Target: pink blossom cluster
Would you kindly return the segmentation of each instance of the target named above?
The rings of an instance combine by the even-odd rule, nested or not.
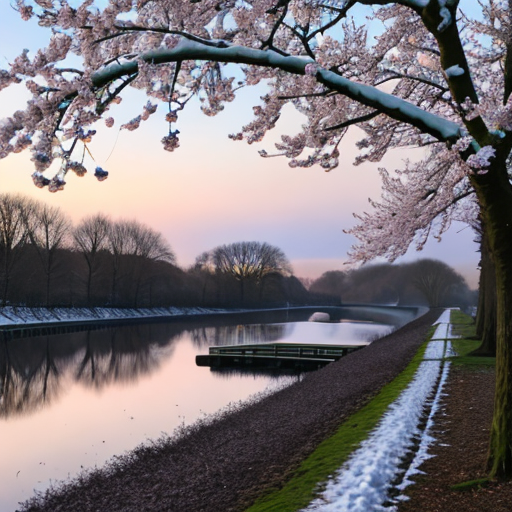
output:
[[[73,161],[68,161],[66,165],[66,169],[71,171],[75,173],[78,177],[83,177],[87,172],[87,170],[83,164],[79,162]]]
[[[466,170],[467,166],[456,151],[440,147],[418,163],[406,162],[405,169],[389,172],[385,169],[378,169],[381,175],[383,192],[379,202],[370,200],[371,212],[355,215],[358,224],[345,232],[356,237],[358,241],[349,254],[351,261],[367,262],[378,256],[385,256],[388,260],[393,260],[404,254],[412,243],[420,251],[430,236],[440,239],[449,227],[454,219],[473,224],[477,223],[478,213],[474,206],[474,199]]]
[[[162,143],[165,150],[171,152],[172,152],[179,147],[179,139],[178,137],[179,131],[174,131],[169,134],[161,139],[161,143]]]
[[[97,181],[104,181],[108,176],[108,172],[101,168],[102,167],[97,166],[95,170],[94,176],[99,180]]]

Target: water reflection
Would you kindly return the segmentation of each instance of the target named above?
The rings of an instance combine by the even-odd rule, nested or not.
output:
[[[162,358],[171,356],[173,349],[172,341],[180,335],[178,334],[163,337],[162,343],[149,342],[148,333],[139,327],[130,329],[106,331],[102,336],[93,336],[98,331],[90,331],[86,333],[85,346],[75,356],[71,366],[74,377],[77,381],[89,386],[100,389],[114,382],[128,383],[137,381],[141,376],[150,373],[159,367]]]
[[[277,341],[291,334],[294,328],[294,324],[241,324],[212,327],[206,327],[192,331],[192,338],[197,347],[212,346],[237,345],[261,343]]]
[[[260,367],[256,368],[232,367],[217,368],[212,367],[210,371],[215,378],[229,379],[235,377],[247,376],[260,377],[267,377],[273,379],[280,379],[284,376],[286,376],[293,379],[288,382],[300,381],[308,372],[307,370],[287,368],[282,369],[270,368],[264,368]]]
[[[176,341],[186,334],[196,349],[206,352],[209,346],[236,345],[274,342],[286,339],[298,342],[319,343],[350,343],[351,336],[358,340],[371,339],[379,336],[392,328],[378,324],[370,324],[353,319],[348,322],[315,324],[307,323],[311,311],[289,311],[245,314],[237,316],[222,316],[192,323],[177,322],[169,323],[144,324],[79,332],[68,334],[0,341],[0,418],[4,418],[33,413],[57,400],[64,387],[74,382],[100,391],[116,383],[136,383],[141,377],[152,374],[161,366],[162,362],[172,356]],[[270,377],[280,372],[265,372],[265,376]],[[244,374],[252,373],[256,375],[253,370],[245,369]],[[270,320],[276,323],[258,323]]]
[[[28,338],[0,342],[0,418],[32,413],[56,400],[62,391],[62,385],[71,380],[99,390],[115,382],[125,383],[136,382],[140,377],[156,370],[163,359],[171,356],[173,348],[172,341],[179,338],[184,329],[178,326],[161,324],[159,325],[141,325],[110,329],[79,332],[71,334]]]
[[[43,492],[52,480],[59,480],[77,474],[83,468],[99,466],[114,455],[132,449],[145,440],[157,438],[163,432],[170,433],[185,422],[189,424],[205,414],[214,413],[231,402],[236,402],[302,378],[300,371],[284,377],[282,371],[243,370],[218,372],[195,366],[197,354],[207,354],[210,345],[270,342],[278,341],[338,343],[348,336],[350,324],[343,323],[315,325],[306,321],[313,311],[290,311],[226,315],[191,321],[142,325],[0,342],[0,479],[3,483],[0,493],[0,510],[14,510],[18,502],[32,496],[34,487]],[[374,333],[385,326],[374,324],[358,324],[357,329]]]

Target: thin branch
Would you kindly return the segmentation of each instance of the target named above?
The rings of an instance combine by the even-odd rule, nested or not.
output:
[[[267,47],[274,48],[273,41],[275,35],[285,18],[287,14],[288,10],[288,2],[285,2],[283,8],[282,12],[279,18],[274,25],[271,31],[267,40],[262,43],[261,49],[265,49]]]
[[[107,97],[105,101],[100,103],[100,110],[104,110],[106,106],[128,86],[138,75],[138,73],[134,73],[134,74],[125,79],[122,84],[121,84],[111,93],[109,92]]]
[[[176,64],[175,71],[169,94],[169,110],[171,110],[172,97],[174,93],[175,86],[177,82],[178,75],[180,71],[181,67],[182,61],[177,61]]]
[[[84,72],[80,70],[73,68],[55,68],[55,71],[60,74],[67,73],[74,73],[79,75],[82,76],[84,75]]]
[[[153,32],[180,36],[195,42],[198,42],[207,46],[210,46],[218,48],[226,48],[230,45],[222,40],[216,40],[212,41],[192,35],[192,34],[182,31],[159,28],[143,27],[135,26],[125,27],[116,25],[115,28],[121,32],[109,35],[94,41],[93,45],[96,44],[125,35],[130,32]],[[92,27],[84,26],[83,29],[92,29]]]
[[[330,127],[324,128],[324,131],[332,131],[338,129],[342,129],[358,123],[365,122],[370,120],[382,113],[376,110],[370,113],[344,122]]]
[[[431,86],[440,90],[444,93],[449,91],[449,88],[440,85],[427,79],[413,76],[396,72],[392,70],[386,69],[385,72],[392,74],[392,76],[382,79],[373,85],[377,86],[394,79],[407,79],[422,83]]]
[[[299,33],[299,32],[296,28],[289,25],[285,22],[283,20],[282,26],[286,27],[287,28],[300,40],[303,45],[305,50],[308,55],[312,60],[316,60],[315,56],[308,44],[307,39],[303,34]]]
[[[440,215],[441,213],[445,213],[450,207],[454,205],[459,201],[476,193],[474,189],[470,189],[465,192],[453,198],[453,200],[443,207],[444,208],[439,209],[437,215]]]
[[[314,97],[326,97],[339,94],[338,92],[330,90],[327,90],[322,92],[316,93],[304,94],[300,95],[280,96],[277,97],[278,100],[283,100],[296,99]]]
[[[123,58],[127,60],[131,60],[137,57],[137,54],[133,53],[131,54],[119,55],[110,59],[106,60],[102,67],[106,67],[114,62],[118,62],[116,63],[120,64],[120,59]]]
[[[312,32],[308,37],[308,41],[316,37],[317,34],[323,34],[327,30],[338,24],[341,20],[345,18],[350,8],[356,4],[356,0],[351,0],[342,8],[330,8],[339,13],[336,17],[325,25]]]
[[[412,43],[408,43],[412,48],[423,51],[431,53],[439,57],[441,55],[439,50],[435,48],[428,47],[419,45],[416,45]]]

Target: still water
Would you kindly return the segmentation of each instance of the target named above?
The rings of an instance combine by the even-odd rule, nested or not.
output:
[[[271,319],[247,315],[243,316],[226,315],[195,321],[137,325],[60,335],[0,341],[0,512],[15,511],[18,503],[32,496],[35,490],[44,490],[52,483],[74,476],[83,469],[102,465],[110,458],[174,430],[182,424],[190,424],[203,415],[211,414],[233,402],[244,400],[257,393],[268,392],[293,383],[301,375],[269,375],[231,372],[227,375],[195,365],[195,355],[208,353],[208,347],[214,345],[284,341],[346,344],[363,342],[383,335],[392,328],[390,324],[341,319],[333,323],[311,323],[304,314],[291,318],[288,314],[277,322],[275,313]]]

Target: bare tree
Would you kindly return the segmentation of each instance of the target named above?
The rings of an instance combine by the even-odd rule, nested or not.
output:
[[[122,221],[109,224],[108,237],[108,248],[112,256],[112,284],[110,301],[112,305],[118,303],[118,285],[120,269],[122,258],[126,253],[128,241],[127,223]]]
[[[111,222],[107,234],[107,246],[112,255],[113,266],[112,287],[112,302],[117,300],[119,275],[122,261],[128,258],[131,262],[130,276],[134,289],[134,297],[133,302],[136,307],[139,303],[139,299],[141,286],[148,273],[150,263],[159,261],[175,264],[176,258],[168,243],[159,232],[135,220],[123,220],[118,222]],[[151,295],[151,283],[150,285],[150,297]]]
[[[441,261],[430,259],[422,259],[408,265],[412,283],[425,295],[430,307],[438,307],[445,304],[444,302],[450,292],[453,293],[458,288],[463,287],[467,287],[464,278],[448,265]]]
[[[196,257],[195,262],[190,271],[192,274],[199,275],[202,280],[201,293],[201,304],[204,305],[206,301],[206,295],[208,283],[211,282],[215,272],[215,267],[213,261],[212,255],[212,251],[205,251]]]
[[[24,246],[28,239],[28,234],[24,220],[30,207],[29,202],[26,198],[20,195],[0,194],[0,256],[2,287],[2,305],[6,305],[7,301],[11,276],[14,266],[18,263],[21,250]]]
[[[87,304],[91,305],[91,290],[93,274],[98,270],[98,255],[100,251],[107,248],[108,236],[110,229],[111,222],[109,218],[101,214],[85,218],[79,224],[73,231],[72,237],[73,237],[74,248],[84,256],[88,270],[86,284],[86,292]]]
[[[50,299],[51,281],[54,273],[57,267],[57,256],[58,250],[66,246],[67,240],[70,233],[71,224],[69,220],[59,208],[35,201],[31,201],[25,211],[24,220],[30,242],[36,250],[42,265],[43,270],[46,278],[45,289],[45,300],[46,306],[50,306]]]
[[[217,272],[233,276],[240,284],[240,292],[241,302],[244,303],[245,283],[249,280],[254,280],[261,283],[266,276],[272,273],[278,273],[282,275],[288,275],[292,273],[291,266],[286,256],[281,249],[270,245],[266,243],[256,242],[238,242],[230,244],[219,246],[215,248],[211,251],[213,264]]]

